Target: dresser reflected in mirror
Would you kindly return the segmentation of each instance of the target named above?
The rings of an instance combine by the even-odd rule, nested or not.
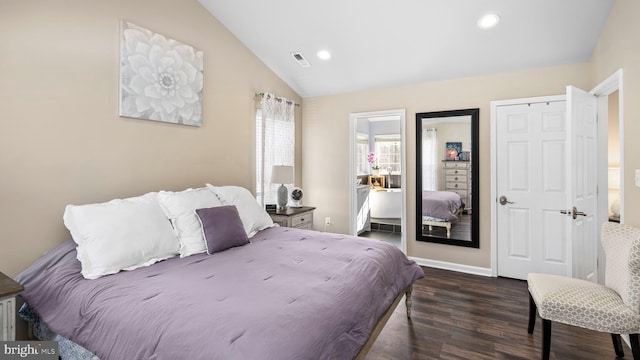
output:
[[[479,109],[471,109],[416,113],[416,239],[420,241],[479,248],[479,216],[478,197],[474,192],[478,187],[479,180],[478,165],[478,147]]]

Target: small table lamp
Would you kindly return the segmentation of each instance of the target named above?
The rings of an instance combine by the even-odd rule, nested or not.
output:
[[[277,200],[278,208],[282,209],[286,208],[288,197],[288,190],[284,184],[289,184],[293,183],[294,171],[293,173],[294,168],[291,166],[275,165],[272,169],[272,173],[271,182],[274,184],[280,183],[282,185],[278,188],[277,195]]]

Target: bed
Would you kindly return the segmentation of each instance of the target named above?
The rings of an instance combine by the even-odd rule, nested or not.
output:
[[[422,198],[422,224],[429,227],[430,233],[433,226],[442,227],[446,228],[446,237],[450,239],[452,224],[458,222],[460,215],[464,209],[464,204],[458,194],[454,192],[442,191],[423,191]]]
[[[174,256],[148,266],[90,279],[84,277],[76,243],[68,241],[49,251],[16,278],[25,288],[21,296],[26,301],[21,313],[34,322],[39,337],[60,340],[63,358],[114,359],[362,359],[387,319],[405,293],[409,315],[411,284],[424,275],[423,270],[395,247],[384,242],[344,235],[281,227],[268,227],[255,233],[248,244],[213,253],[200,253],[182,257]]]

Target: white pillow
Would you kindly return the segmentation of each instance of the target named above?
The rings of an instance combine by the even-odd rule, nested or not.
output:
[[[202,226],[195,212],[196,209],[209,208],[223,205],[216,195],[206,188],[198,188],[196,189],[188,189],[181,192],[175,192],[161,191],[158,195],[160,206],[173,225],[175,233],[178,238],[180,246],[179,251],[181,257],[186,257],[194,254],[206,252],[206,244],[203,235]]]
[[[210,184],[205,185],[218,196],[224,205],[235,205],[238,210],[239,214],[245,230],[249,238],[253,237],[257,232],[266,228],[274,226],[272,219],[268,214],[258,203],[252,194],[246,188],[235,186],[227,186],[217,187]]]
[[[94,279],[106,275],[116,273],[122,270],[131,270],[141,267],[148,266],[154,263],[178,255],[178,242],[170,223],[163,212],[158,203],[157,193],[149,193],[142,196],[123,199],[115,199],[104,203],[81,205],[67,205],[63,217],[65,226],[69,229],[73,238],[77,245],[77,257],[82,266],[82,275],[88,279]]]

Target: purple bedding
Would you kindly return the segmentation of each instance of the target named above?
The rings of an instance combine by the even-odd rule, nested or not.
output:
[[[103,360],[118,359],[352,359],[357,355],[380,317],[400,292],[414,281],[424,276],[423,270],[396,248],[383,242],[343,235],[279,227],[263,230],[251,239],[253,243],[211,255],[199,254],[184,258],[174,257],[147,267],[89,280],[81,276],[74,243],[69,241],[50,251],[16,278],[26,288],[21,295],[53,331],[87,348]]]
[[[444,191],[423,191],[422,204],[422,212],[423,216],[427,216],[451,222],[457,222],[458,220],[456,213],[463,205],[460,197],[457,193]]]

